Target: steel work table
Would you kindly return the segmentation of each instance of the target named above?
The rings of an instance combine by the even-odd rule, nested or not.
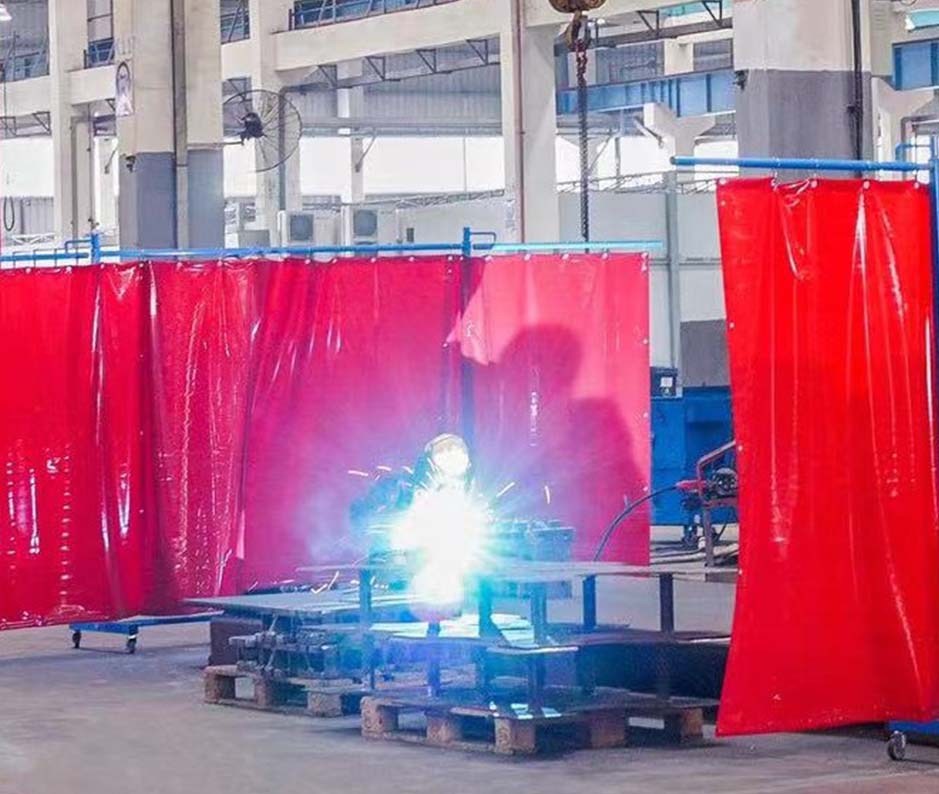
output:
[[[657,694],[664,699],[672,696],[671,676],[665,656],[667,647],[690,643],[709,643],[726,640],[727,634],[720,632],[679,632],[675,630],[674,579],[707,579],[714,570],[682,567],[646,567],[604,563],[514,563],[497,566],[475,577],[477,615],[458,620],[425,623],[373,625],[371,631],[389,643],[418,644],[429,646],[428,683],[431,692],[439,691],[440,671],[440,652],[447,647],[462,645],[481,649],[484,657],[479,668],[480,688],[486,692],[489,682],[487,661],[490,657],[513,658],[526,661],[530,697],[537,701],[544,689],[546,658],[567,654],[577,656],[580,683],[587,692],[593,689],[595,677],[592,663],[583,661],[588,649],[605,646],[654,646],[657,654]],[[613,577],[656,577],[659,582],[660,626],[658,631],[632,629],[628,626],[600,626],[597,621],[597,579]],[[553,585],[582,580],[583,606],[581,624],[552,625],[548,618],[548,589]],[[499,584],[524,585],[530,605],[530,621],[493,612],[493,593]]]

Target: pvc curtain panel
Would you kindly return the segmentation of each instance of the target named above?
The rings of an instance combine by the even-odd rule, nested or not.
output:
[[[298,565],[352,560],[363,551],[349,530],[349,503],[368,488],[376,467],[409,465],[436,433],[477,428],[480,476],[486,483],[512,478],[519,494],[541,494],[546,483],[562,490],[566,506],[556,516],[577,523],[583,552],[591,551],[611,516],[648,487],[648,272],[643,256],[507,258],[488,261],[441,257],[357,260],[218,263],[161,263],[0,272],[0,359],[7,376],[0,398],[0,628],[176,610],[184,597],[229,592],[295,575]],[[587,352],[572,370],[572,387],[562,392],[529,389],[553,374],[553,358],[576,349]],[[615,553],[639,563],[648,550],[648,518],[629,526]],[[516,338],[526,340],[511,367],[492,368],[490,357]],[[531,517],[555,517],[554,507],[521,497],[507,506]],[[567,473],[570,459],[582,462],[573,476]]]
[[[814,181],[783,185],[760,179],[731,181],[718,192],[740,482],[741,568],[731,649],[718,725],[721,734],[790,731],[901,718],[926,720],[939,713],[939,521],[936,480],[935,347],[929,201],[924,187],[910,182]]]
[[[471,273],[471,298],[463,322],[463,354],[470,366],[476,447],[489,493],[513,486],[499,505],[511,515],[551,516],[575,528],[575,554],[579,559],[592,560],[604,530],[625,505],[647,495],[650,484],[649,294],[647,265],[631,257],[570,256],[561,258],[521,257],[480,260]],[[616,530],[604,558],[648,565],[650,512],[645,504]]]

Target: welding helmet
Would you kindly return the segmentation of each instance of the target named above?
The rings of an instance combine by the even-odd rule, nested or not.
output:
[[[468,446],[464,439],[454,434],[442,434],[435,438],[426,445],[423,456],[431,476],[437,482],[444,483],[465,482],[469,480],[472,464]]]

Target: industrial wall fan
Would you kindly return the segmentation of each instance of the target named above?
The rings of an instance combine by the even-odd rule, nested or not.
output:
[[[230,97],[223,105],[223,118],[225,139],[231,145],[243,145],[254,142],[256,150],[256,172],[260,173],[277,168],[295,154],[299,146],[302,130],[302,121],[300,113],[296,106],[282,94],[264,90],[249,90]]]

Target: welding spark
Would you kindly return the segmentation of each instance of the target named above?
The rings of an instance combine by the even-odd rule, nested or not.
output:
[[[444,488],[417,492],[412,505],[393,530],[391,541],[393,550],[413,554],[419,563],[419,570],[412,581],[412,589],[419,598],[436,604],[452,604],[462,600],[464,581],[474,570],[478,570],[484,559],[493,519],[489,505],[461,488]]]

